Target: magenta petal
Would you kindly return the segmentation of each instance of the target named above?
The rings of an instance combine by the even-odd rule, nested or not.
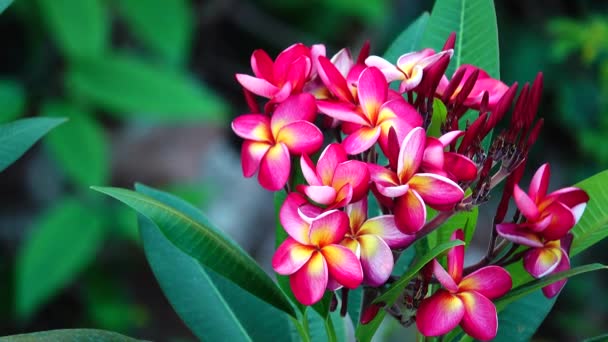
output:
[[[327,146],[320,156],[317,165],[316,171],[321,180],[324,185],[331,185],[333,180],[336,169],[340,163],[346,162],[348,158],[344,149],[340,144],[336,143],[332,143]]]
[[[254,73],[256,77],[267,80],[270,82],[274,82],[273,67],[273,61],[264,50],[259,49],[254,51],[251,57],[251,66]]]
[[[450,173],[456,181],[469,181],[474,180],[477,176],[477,165],[472,161],[468,158],[460,154],[452,152],[446,152],[444,156],[445,160],[444,169]]]
[[[529,193],[528,191],[530,197],[535,203],[539,203],[541,199],[542,199],[546,196],[549,183],[550,173],[550,167],[548,163],[545,163],[538,169],[534,175],[530,184]]]
[[[458,296],[462,301],[464,305],[464,314],[462,319],[461,326],[466,333],[472,337],[483,341],[487,341],[496,337],[498,326],[498,321],[496,309],[492,301],[480,294],[474,291],[466,291],[468,292],[459,293]]]
[[[436,209],[441,209],[453,206],[462,200],[464,196],[463,190],[453,181],[445,177],[430,173],[417,173],[409,180],[408,184],[412,190],[413,189],[420,194],[426,204]]]
[[[382,285],[387,281],[390,276],[393,269],[394,262],[391,250],[387,244],[380,238],[374,235],[363,235],[358,238],[360,246],[360,256],[361,266],[363,270],[364,278],[365,283],[374,287]]]
[[[446,147],[454,142],[454,141],[465,133],[464,131],[455,130],[446,133],[442,135],[442,136],[438,138],[443,145],[445,147]]]
[[[494,299],[502,296],[510,290],[512,286],[512,280],[508,272],[502,267],[492,265],[490,266],[484,267],[464,277],[458,286],[458,291],[475,291],[489,299]]]
[[[246,89],[255,94],[267,98],[271,98],[277,93],[279,89],[274,85],[264,79],[259,78],[244,74],[236,74],[237,81]]]
[[[231,125],[233,130],[239,137],[250,140],[272,143],[273,139],[270,130],[270,121],[267,116],[258,114],[248,114],[239,116],[233,120]]]
[[[375,235],[381,238],[390,247],[394,249],[400,249],[408,247],[415,241],[415,235],[408,235],[401,232],[396,225],[394,215],[382,215],[370,219],[365,222],[359,230],[359,234],[366,234]]]
[[[426,134],[423,128],[419,127],[416,127],[409,132],[403,141],[400,150],[398,161],[397,173],[402,183],[406,183],[417,171],[422,162],[423,158],[426,140]]]
[[[368,67],[360,74],[358,82],[358,96],[360,105],[365,115],[373,123],[377,117],[380,106],[386,101],[388,88],[386,78],[378,68],[372,67]]]
[[[382,182],[377,182],[376,185],[379,193],[383,195],[384,196],[391,198],[397,198],[403,196],[410,188],[408,184],[403,185],[393,186],[392,184],[386,185],[386,183]]]
[[[332,182],[332,186],[336,189],[341,189],[345,184],[350,184],[352,188],[352,201],[358,201],[367,195],[369,186],[370,177],[368,169],[366,164],[362,162],[354,160],[350,160],[342,163],[336,167],[334,176]]]
[[[319,67],[318,73],[321,79],[330,92],[335,96],[341,101],[352,103],[354,100],[351,92],[347,85],[345,77],[340,72],[331,62],[330,60],[323,56],[319,56],[318,60],[320,68]]]
[[[247,140],[242,145],[241,159],[242,163],[242,170],[245,177],[249,177],[253,176],[258,169],[261,161],[264,156],[267,152],[271,145],[267,143],[263,142],[259,142]]]
[[[349,229],[349,223],[347,215],[343,211],[331,210],[320,215],[311,222],[310,229],[309,238],[312,245],[319,247],[323,247],[332,244],[340,243]]]
[[[547,196],[547,198],[552,197],[556,197],[558,201],[571,208],[582,203],[585,203],[589,201],[589,196],[585,191],[575,187],[567,187],[553,192]]]
[[[318,100],[317,105],[320,112],[329,116],[333,118],[341,121],[353,123],[361,125],[370,125],[367,119],[357,112],[357,107],[353,104],[337,101],[328,101]]]
[[[300,164],[303,175],[305,179],[309,185],[323,185],[317,174],[315,166],[310,158],[307,154],[303,154],[300,159]]]
[[[326,206],[332,204],[336,199],[337,192],[333,187],[329,186],[319,185],[321,186],[312,186],[298,185],[297,190],[306,194],[313,202]]]
[[[535,202],[516,184],[513,191],[513,197],[518,208],[521,212],[528,220],[535,221],[540,217],[540,213]]]
[[[300,215],[298,209],[307,207],[308,202],[305,197],[298,193],[293,192],[288,194],[287,198],[281,207],[279,213],[279,219],[282,226],[289,235],[301,244],[310,244],[309,235],[309,224]]]
[[[542,288],[543,294],[548,298],[552,298],[556,296],[561,290],[565,285],[567,281],[567,277],[563,279]],[[553,272],[554,273],[566,271],[570,269],[570,261],[568,255],[562,250],[562,257],[558,265]]]
[[[460,245],[452,248],[447,254],[447,260],[448,272],[455,282],[459,283],[461,281],[462,277],[464,263],[464,259],[465,245]],[[462,229],[458,229],[453,232],[450,240],[454,241],[455,240],[465,241],[464,233]]]
[[[465,311],[462,300],[456,296],[444,290],[440,289],[430,297],[423,300],[418,309],[416,315],[416,324],[419,331],[424,335],[429,337],[434,336],[439,336],[448,333],[460,323],[464,315]]]
[[[342,144],[347,154],[352,155],[358,154],[368,150],[376,143],[381,132],[381,127],[363,127],[349,135],[343,142]]]
[[[444,168],[444,146],[437,138],[431,137],[427,137],[425,150],[424,150],[422,166],[424,170],[432,170],[436,169],[443,170]]]
[[[277,142],[285,144],[291,153],[298,154],[304,153],[309,154],[316,152],[323,145],[323,135],[317,126],[307,121],[297,121],[289,124],[280,129],[276,137]]]
[[[426,220],[426,207],[420,195],[414,191],[410,190],[396,200],[395,209],[395,218],[396,224],[399,230],[406,234],[413,234],[419,231],[423,227]]]
[[[562,256],[561,253],[556,253],[556,248],[535,248],[530,250],[524,255],[523,264],[526,271],[536,278],[541,278],[553,272],[558,265]]]
[[[458,292],[458,286],[452,277],[441,265],[435,258],[432,263],[433,263],[433,273],[436,278],[439,282],[444,288],[452,293]]]
[[[308,262],[315,250],[314,247],[310,246],[302,245],[289,236],[278,248],[272,258],[272,267],[278,274],[285,275],[290,275],[299,270],[302,266]]]
[[[570,209],[560,202],[556,201],[549,205],[544,211],[549,214],[552,219],[550,224],[540,233],[547,240],[557,240],[565,236],[576,223],[576,218],[574,214]]]
[[[520,229],[518,225],[514,223],[504,223],[500,224],[497,224],[496,227],[498,234],[504,238],[514,243],[530,247],[543,247],[543,243],[541,242],[539,238],[536,234],[525,229]]]
[[[315,99],[311,94],[305,93],[291,96],[277,106],[277,107],[271,118],[271,122],[270,126],[274,136],[277,136],[280,129],[289,124],[298,121],[314,121],[317,110]]]
[[[267,152],[261,161],[258,179],[261,185],[268,190],[273,191],[279,190],[285,186],[289,177],[291,167],[290,156],[289,152],[286,146],[280,143],[269,148]]]
[[[311,305],[317,302],[323,297],[328,281],[328,269],[324,256],[319,252],[315,252],[307,263],[296,272],[290,276],[290,284],[294,295],[299,302],[305,305]]]
[[[363,279],[363,272],[359,260],[352,250],[344,246],[333,244],[322,247],[321,251],[327,263],[329,272],[332,278],[342,285],[348,288],[353,289],[359,286]]]
[[[388,61],[380,57],[376,56],[370,56],[365,60],[365,64],[370,67],[375,67],[379,69],[384,75],[386,79],[389,83],[396,80],[401,80],[405,78],[405,75],[394,65]]]

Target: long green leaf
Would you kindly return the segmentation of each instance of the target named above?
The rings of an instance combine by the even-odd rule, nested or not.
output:
[[[195,259],[203,265],[229,279],[242,288],[279,309],[295,317],[295,313],[289,301],[280,289],[245,251],[206,221],[198,221],[174,208],[147,196],[126,189],[103,187],[91,187],[95,190],[115,198],[124,203],[154,222],[168,239],[178,248]]]
[[[428,12],[424,12],[414,21],[392,42],[390,46],[382,57],[392,63],[396,63],[397,59],[403,54],[414,51],[420,48],[420,45],[422,41],[422,36],[425,31],[430,16]]]
[[[90,341],[119,342],[135,342],[139,340],[113,332],[93,329],[62,329],[23,334],[1,337],[0,339],[5,342],[75,342]]]
[[[14,81],[8,80],[0,80],[0,123],[11,121],[16,119],[23,114],[26,99],[25,96],[25,92],[22,86]]]
[[[61,123],[65,122],[65,119],[59,118],[31,118],[18,120],[7,124],[0,125],[0,172],[2,171],[20,157],[36,142],[49,131]]]
[[[65,55],[72,58],[99,56],[104,52],[108,44],[109,28],[109,18],[102,0],[38,0],[41,15],[49,30],[58,45]]]
[[[590,200],[582,217],[578,223],[572,230],[574,237],[571,250],[571,256],[574,256],[595,244],[608,236],[608,187],[605,185],[608,184],[608,170],[597,174],[574,185],[588,192]]]
[[[71,65],[65,79],[67,89],[75,96],[89,101],[115,114],[126,115],[138,115],[156,119],[173,121],[184,120],[203,120],[221,122],[227,112],[227,104],[213,92],[177,71],[166,67],[150,64],[129,56],[117,54],[112,54],[97,58],[81,60]]]
[[[14,1],[12,0],[0,0],[0,13],[4,12],[4,10]]]
[[[17,255],[16,292],[16,305],[17,315],[22,318],[27,319],[42,305],[56,293],[67,285],[90,263],[94,260],[97,252],[103,241],[104,231],[101,218],[93,211],[86,207],[80,202],[74,199],[64,199],[44,214],[34,223],[31,234],[20,248]]]
[[[286,315],[235,285],[226,279],[207,269],[172,244],[151,220],[139,214],[139,227],[145,253],[149,263],[163,291],[178,314],[197,337],[202,340],[259,341],[285,340],[283,333],[289,327]],[[166,193],[141,185],[136,185],[137,191],[175,208],[183,212],[199,222],[205,220],[200,211],[184,201]]]
[[[90,114],[69,104],[61,103],[48,103],[43,107],[42,112],[44,116],[57,116],[64,115],[69,118],[69,122],[51,132],[45,140],[45,144],[51,153],[72,181],[77,185],[87,187],[93,184],[104,184],[108,181],[110,169],[109,160],[109,147],[102,127]]]
[[[119,11],[126,20],[129,27],[136,37],[140,39],[148,48],[157,53],[172,64],[182,64],[188,55],[191,41],[194,31],[194,10],[191,6],[190,1],[184,0],[147,0],[144,7],[140,0],[122,0],[115,3]]]
[[[552,299],[547,299],[539,289],[517,300],[509,305],[498,314],[498,332],[496,338],[492,341],[499,342],[526,341],[531,339],[535,332],[551,310],[556,299],[556,297]]]

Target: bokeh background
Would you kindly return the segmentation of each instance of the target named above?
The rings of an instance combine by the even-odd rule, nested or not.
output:
[[[249,57],[254,48],[263,48],[273,56],[294,42],[326,43],[330,55],[345,45],[356,51],[366,39],[372,40],[372,54],[382,54],[388,45],[417,15],[432,8],[433,0],[204,0],[17,0],[0,17],[0,122],[31,116],[65,116],[71,118],[0,175],[0,335],[60,328],[91,327],[112,330],[136,337],[164,341],[195,340],[162,295],[139,245],[135,214],[87,188],[91,185],[131,186],[137,181],[173,192],[202,208],[210,219],[236,239],[268,270],[272,252],[274,219],[271,194],[261,190],[254,179],[243,179],[240,169],[239,140],[230,133],[229,121],[247,110],[233,73],[250,72]],[[546,77],[541,114],[546,125],[529,161],[531,171],[545,161],[552,162],[552,188],[569,185],[608,167],[608,1],[578,0],[496,0],[500,39],[501,75],[505,83],[530,81],[540,69]],[[595,273],[571,280],[553,310],[535,337],[536,341],[578,340],[608,332],[608,296],[606,276]],[[590,260],[608,262],[608,244],[604,241],[573,260],[576,265]],[[398,330],[389,324],[384,334],[398,336]]]

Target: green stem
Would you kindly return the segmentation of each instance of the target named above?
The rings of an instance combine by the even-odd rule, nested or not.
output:
[[[308,325],[307,320],[305,314],[302,317],[302,322],[290,316],[291,320],[299,334],[302,342],[311,342],[311,340],[308,331]]]
[[[331,319],[331,315],[330,317],[329,314],[325,320],[325,328],[327,333],[328,339],[329,342],[337,342],[337,338],[336,333],[334,328],[333,323]]]

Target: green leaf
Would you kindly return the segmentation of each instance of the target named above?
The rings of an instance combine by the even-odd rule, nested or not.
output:
[[[358,17],[370,23],[377,23],[382,21],[386,17],[389,8],[387,0],[378,0],[374,1],[364,0],[330,0],[321,2],[321,5],[326,7],[327,9],[335,11],[341,15],[349,15]]]
[[[65,79],[67,89],[75,96],[91,102],[106,110],[128,117],[135,115],[164,121],[195,120],[222,122],[228,110],[225,102],[214,93],[178,71],[145,62],[126,55],[114,54],[98,58],[93,58],[79,61],[71,65]]]
[[[430,125],[427,130],[427,134],[433,137],[441,137],[441,127],[446,120],[447,113],[447,109],[444,103],[439,99],[435,98],[433,102],[433,112]]]
[[[20,84],[10,80],[0,80],[0,122],[2,123],[17,119],[22,115],[25,105],[25,93],[23,88]]]
[[[353,290],[349,290],[348,299],[347,309],[354,328],[359,324],[363,293],[362,287],[357,287],[359,288]]]
[[[456,246],[463,245],[464,242],[457,240],[443,243],[430,250],[428,253],[421,257],[408,269],[406,273],[402,275],[400,279],[395,282],[381,295],[374,300],[375,303],[385,302],[388,307],[393,304],[403,292],[405,288],[413,278],[423,267],[443,253]],[[359,324],[356,329],[356,336],[358,341],[371,341],[372,338],[386,314],[386,310],[380,310],[377,315],[372,321],[365,325]]]
[[[2,341],[7,342],[72,342],[93,341],[116,342],[133,342],[140,341],[114,332],[92,329],[63,329],[61,330],[54,330],[16,335],[1,337]]]
[[[69,121],[49,134],[45,142],[50,153],[60,165],[64,171],[75,184],[83,187],[87,187],[93,184],[104,184],[108,182],[110,172],[109,149],[103,128],[90,114],[67,103],[49,103],[43,106],[42,115],[54,117],[59,116],[67,116]]]
[[[14,1],[12,0],[0,0],[0,13],[4,12],[4,10]]]
[[[154,222],[168,239],[178,248],[208,268],[229,279],[245,290],[281,310],[295,317],[295,313],[288,299],[272,280],[243,249],[215,228],[206,220],[198,220],[174,208],[152,198],[130,190],[106,187],[91,187],[95,190],[115,198],[124,203]]]
[[[499,312],[511,303],[533,292],[562,279],[597,270],[608,270],[608,266],[597,263],[577,267],[566,271],[553,274],[549,276],[522,285],[512,290],[506,295],[495,302],[497,310]]]
[[[283,333],[288,327],[287,316],[224,278],[205,268],[195,260],[172,244],[151,220],[139,215],[140,233],[147,259],[163,291],[177,313],[197,337],[202,340],[259,341],[285,340]],[[201,213],[193,206],[171,195],[137,184],[137,191],[179,210],[198,221],[206,221]]]
[[[140,0],[121,0],[116,2],[119,11],[126,20],[133,34],[151,49],[174,65],[184,63],[190,51],[190,45],[194,31],[194,15],[195,11],[188,0],[148,0],[143,7]]]
[[[65,119],[59,118],[30,118],[18,120],[7,124],[0,125],[0,172],[2,171],[25,153],[32,145],[49,131],[61,123],[65,122]]]
[[[492,341],[497,342],[527,341],[530,340],[555,303],[556,297],[552,299],[547,299],[542,292],[538,290],[523,297],[509,305],[502,311],[498,314],[498,332],[496,338]]]
[[[420,48],[420,45],[422,41],[422,36],[425,31],[430,16],[428,12],[424,12],[414,21],[392,42],[390,46],[384,54],[383,58],[392,63],[396,63],[397,59],[403,54],[414,51]]]
[[[102,54],[108,45],[109,28],[109,19],[104,4],[101,0],[38,0],[41,16],[59,47],[67,57],[74,58],[98,56]]]
[[[427,238],[430,249],[431,248],[444,241],[449,241],[451,236],[455,230],[462,229],[465,233],[465,244],[468,246],[473,236],[476,226],[478,215],[478,207],[474,207],[471,211],[462,211],[455,214],[451,217],[438,228],[430,234],[429,234]],[[433,209],[429,208],[429,212]]]
[[[590,200],[581,219],[575,227],[571,231],[574,236],[570,255],[574,256],[590,247],[608,236],[608,188],[605,186],[608,182],[608,170],[597,174],[578,183],[575,186],[584,190],[588,193]]]
[[[27,319],[42,305],[56,293],[61,290],[95,259],[97,252],[103,241],[104,235],[101,218],[93,211],[86,207],[79,201],[75,199],[64,199],[46,212],[34,222],[31,234],[20,247],[17,256],[16,265],[16,305],[17,315],[22,318]]]

